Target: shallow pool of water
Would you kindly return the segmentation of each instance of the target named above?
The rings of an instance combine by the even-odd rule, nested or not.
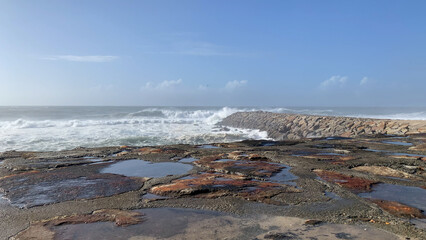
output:
[[[412,218],[414,219],[410,219],[410,222],[414,224],[417,228],[426,230],[426,219],[416,219]]]
[[[397,141],[382,141],[382,143],[397,145],[406,146],[410,146],[414,145],[412,143]]]
[[[184,163],[191,163],[198,160],[199,159],[191,158],[183,158],[181,159],[177,162]]]
[[[261,141],[260,146],[273,146],[277,145],[277,143],[275,142],[270,141],[272,142],[262,142]]]
[[[292,167],[283,164],[279,164],[285,168],[281,170],[281,171],[275,174],[271,177],[270,177],[268,181],[276,183],[286,184],[296,186],[296,183],[292,181],[298,179],[298,177],[290,172],[291,168]]]
[[[236,162],[236,160],[230,159],[218,159],[220,160],[215,160],[215,162]]]
[[[136,210],[144,214],[142,223],[135,225],[123,227],[117,227],[114,223],[108,222],[85,224],[61,225],[53,228],[56,238],[61,239],[180,239],[276,239],[272,233],[277,233],[277,236],[283,235],[287,235],[291,237],[284,239],[313,239],[320,236],[324,239],[343,239],[398,239],[398,237],[390,233],[367,226],[360,226],[341,224],[329,224],[325,223],[315,227],[307,226],[304,224],[306,219],[291,217],[258,215],[250,217],[240,217],[224,213],[209,211],[188,209],[156,208],[154,209],[148,209]]]
[[[131,177],[145,177],[156,178],[163,177],[169,175],[178,175],[185,174],[193,168],[191,165],[182,163],[170,162],[166,162],[154,163],[147,161],[136,159],[132,160],[128,160],[122,161],[112,164],[108,167],[104,168],[99,172],[104,173],[109,173],[123,175]]]
[[[143,195],[142,198],[143,199],[167,199],[168,197],[158,195],[150,193],[147,193]]]
[[[220,147],[212,145],[200,145],[202,146],[198,146],[198,148],[209,149],[215,149],[220,148]]]
[[[333,156],[345,156],[345,154],[335,153],[331,152],[328,152],[324,153],[319,153],[314,155],[323,155],[328,156],[326,155]]]
[[[333,199],[337,200],[341,200],[342,198],[336,194],[332,192],[326,191],[325,191],[324,195]]]
[[[322,140],[348,140],[353,138],[341,137],[336,136],[334,137],[328,137]]]
[[[394,201],[426,211],[426,190],[418,187],[412,187],[382,183],[380,184],[373,185],[372,192],[359,194],[360,197],[368,198],[372,198],[391,201]]]
[[[385,150],[370,149],[364,149],[365,151],[374,152],[390,152]]]
[[[11,203],[9,202],[8,199],[7,200],[1,192],[0,194],[0,206],[3,205],[7,205]]]
[[[426,157],[426,155],[415,154],[403,153],[390,153],[387,155],[402,156],[406,156],[421,157]]]

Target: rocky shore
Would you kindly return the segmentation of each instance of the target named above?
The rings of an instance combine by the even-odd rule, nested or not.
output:
[[[426,134],[415,134],[404,136],[371,136],[351,138],[321,138],[279,141],[247,141],[206,145],[178,145],[145,147],[127,146],[96,148],[84,148],[55,152],[29,152],[11,151],[0,153],[0,239],[220,239],[426,239]]]
[[[388,135],[402,135],[409,134],[426,133],[426,120],[390,120],[344,117],[303,115],[295,114],[286,114],[257,111],[258,112],[238,112],[233,114],[222,120],[219,124],[225,126],[240,128],[257,129],[267,132],[269,137],[279,140],[337,136],[344,137],[353,137],[379,134]]]

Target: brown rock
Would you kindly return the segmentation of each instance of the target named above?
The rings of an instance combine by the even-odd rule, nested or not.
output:
[[[361,178],[350,176],[344,175],[333,171],[329,171],[318,169],[314,170],[314,172],[320,177],[326,181],[334,183],[346,188],[350,189],[351,191],[358,192],[366,192],[371,191],[371,185],[377,183],[377,182]]]
[[[55,232],[54,232],[47,227],[42,224],[34,224],[36,225],[31,225],[30,227],[13,237],[9,239],[13,240],[53,240],[54,238]]]
[[[239,174],[248,176],[261,177],[271,177],[274,173],[278,172],[285,167],[278,164],[276,164],[263,161],[241,161],[243,160],[235,161],[216,161],[223,158],[223,155],[216,155],[212,156],[204,157],[197,161],[194,161],[194,164],[201,167],[206,167],[217,172],[232,174]]]
[[[244,152],[242,151],[234,151],[230,153],[228,153],[228,158],[236,160],[240,160],[246,158],[247,158],[244,154]]]
[[[413,146],[408,149],[410,150],[425,151],[426,151],[426,144],[421,144],[419,145]]]
[[[243,176],[230,174],[204,173],[203,174],[193,175],[191,179],[179,179],[172,182],[173,183],[153,187],[150,192],[159,195],[184,196],[189,195],[201,198],[215,198],[223,196],[234,196],[252,201],[257,201],[274,204],[279,204],[269,199],[278,194],[286,192],[299,192],[301,191],[293,187],[275,183],[260,181],[254,181],[245,179]]]
[[[393,155],[390,157],[401,159],[407,159],[418,160],[422,158],[421,156],[417,156],[405,155]]]
[[[368,199],[371,201],[376,204],[383,209],[391,214],[399,217],[420,218],[425,218],[426,216],[422,214],[421,210],[420,210],[416,208],[405,205],[398,202],[393,201],[389,201],[377,199]]]
[[[31,224],[31,226],[25,230],[19,233],[11,239],[22,240],[47,240],[54,239],[55,232],[51,229],[56,226],[67,224],[76,224],[102,222],[114,222],[118,226],[125,226],[137,224],[143,222],[142,216],[144,215],[138,212],[121,210],[115,209],[104,209],[95,211],[91,214],[80,215],[66,216],[57,217],[52,219],[39,222]]]
[[[305,223],[305,225],[317,225],[323,222],[319,220],[310,219],[312,220],[307,220]]]
[[[388,167],[380,166],[360,166],[358,167],[352,168],[352,170],[358,171],[371,173],[376,175],[394,177],[400,178],[415,179],[422,179],[411,174],[406,173],[402,171],[393,169]]]

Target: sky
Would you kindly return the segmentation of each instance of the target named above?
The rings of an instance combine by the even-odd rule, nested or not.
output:
[[[70,0],[66,1],[48,0],[0,0],[0,105],[81,105],[200,106],[426,106],[426,0],[374,0],[360,1],[252,0],[192,0],[154,0],[150,1],[128,0]]]

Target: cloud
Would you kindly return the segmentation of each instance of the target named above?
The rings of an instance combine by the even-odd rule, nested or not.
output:
[[[179,80],[175,80],[165,81],[161,82],[157,87],[158,88],[168,88],[173,86],[178,85],[182,83],[182,79],[177,79]]]
[[[201,90],[207,90],[208,86],[209,85],[199,85],[198,89]]]
[[[237,88],[239,88],[245,86],[248,82],[247,80],[243,80],[239,81],[235,80],[234,81],[230,81],[225,85],[225,89],[229,90],[233,90]]]
[[[345,76],[336,75],[324,81],[320,84],[321,88],[325,89],[331,86],[337,85],[341,86],[344,85],[348,78],[349,77]]]
[[[58,61],[63,61],[82,62],[94,62],[98,63],[105,62],[110,62],[115,60],[119,58],[118,56],[100,55],[81,56],[73,55],[53,55],[55,56],[50,56],[42,57],[41,59],[45,60]]]
[[[360,85],[363,85],[367,83],[369,79],[367,78],[369,77],[363,77],[360,82]]]
[[[144,89],[165,89],[173,87],[178,85],[182,83],[182,79],[179,79],[175,80],[167,80],[160,83],[156,85],[151,82],[147,82],[144,87],[141,88]]]

